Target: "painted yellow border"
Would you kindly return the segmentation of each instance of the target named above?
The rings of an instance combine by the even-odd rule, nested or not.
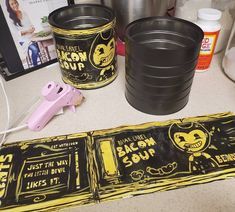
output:
[[[102,130],[95,130],[92,135],[95,136],[105,135],[108,134],[113,133],[117,133],[128,130],[143,130],[147,128],[154,127],[161,127],[170,125],[174,123],[182,123],[204,121],[209,121],[213,120],[228,117],[230,117],[235,114],[231,112],[226,112],[222,113],[212,114],[204,116],[191,117],[180,119],[172,119],[167,121],[153,122],[144,123],[137,125],[130,125],[122,126],[115,128],[108,129]]]
[[[232,169],[223,170],[203,175],[191,176],[169,179],[163,179],[159,180],[155,183],[146,184],[142,183],[136,183],[132,185],[118,185],[114,186],[115,190],[110,193],[106,192],[102,194],[102,186],[100,189],[100,201],[108,200],[112,200],[134,195],[152,193],[152,192],[169,190],[186,186],[211,182],[216,180],[227,179],[235,176],[235,168],[230,168]],[[224,112],[226,113],[221,113],[204,116],[191,117],[183,119],[175,119],[167,121],[161,122],[153,122],[137,125],[127,126],[123,126],[111,129],[103,130],[98,130],[93,132],[91,138],[88,133],[83,133],[73,134],[65,136],[58,136],[41,139],[36,139],[32,141],[41,143],[46,142],[63,140],[64,139],[87,137],[91,139],[98,135],[103,135],[109,133],[116,133],[127,130],[142,130],[151,127],[161,126],[165,126],[169,125],[173,123],[181,123],[203,121],[209,121],[218,119],[223,118],[230,117],[235,114],[231,112]],[[88,191],[80,192],[82,193],[72,194],[58,199],[35,204],[29,205],[14,205],[0,209],[6,211],[18,211],[16,212],[25,211],[33,211],[37,210],[44,211],[57,210],[64,207],[69,206],[82,205],[86,204],[87,205],[96,203],[95,200],[91,200],[92,196],[92,193]],[[21,146],[32,142],[30,141],[26,141],[19,144],[16,143],[11,145],[19,145]],[[96,185],[95,187],[92,189],[96,189]],[[105,190],[108,187],[104,187]],[[92,183],[94,184],[98,182]]]
[[[109,78],[106,80],[99,82],[88,83],[80,84],[76,84],[71,81],[68,79],[62,76],[62,80],[66,83],[71,85],[76,88],[81,89],[93,89],[102,87],[109,84],[114,81],[118,74],[117,71],[116,71],[114,75],[113,75]]]
[[[86,35],[97,34],[104,31],[108,30],[115,27],[116,23],[116,18],[112,21],[110,22],[105,25],[93,28],[87,29],[79,29],[73,30],[63,29],[52,26],[52,31],[57,34],[67,36],[77,36]]]

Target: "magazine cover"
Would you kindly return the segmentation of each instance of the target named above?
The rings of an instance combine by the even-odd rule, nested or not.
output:
[[[155,122],[129,126],[124,126],[111,129],[68,135],[31,140],[3,146],[0,150],[0,211],[49,211],[71,206],[92,204],[160,191],[164,191],[235,177],[235,116],[231,112],[212,115],[159,122]]]
[[[56,52],[53,39],[52,31],[48,22],[48,17],[49,13],[58,8],[68,5],[67,0],[0,0],[1,9],[0,12],[1,32],[0,39],[0,51],[7,67],[7,71],[2,71],[2,74],[5,78],[7,80],[26,73],[30,71],[38,69],[46,65],[48,65],[56,61]]]

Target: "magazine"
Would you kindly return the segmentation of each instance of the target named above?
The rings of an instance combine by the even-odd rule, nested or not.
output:
[[[21,75],[40,68],[55,62],[57,57],[51,28],[48,22],[48,17],[49,13],[58,8],[68,5],[67,0],[0,0],[0,20],[1,24],[0,47],[0,51],[5,62],[7,70],[0,72],[7,81]]]

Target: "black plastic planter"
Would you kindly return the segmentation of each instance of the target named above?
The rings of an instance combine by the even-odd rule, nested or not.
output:
[[[176,18],[160,17],[152,17],[148,18],[140,19],[129,24],[126,29],[126,35],[125,39],[126,47],[126,89],[125,93],[127,101],[135,108],[143,112],[156,115],[161,115],[170,114],[178,111],[184,107],[188,101],[193,80],[198,57],[200,50],[201,42],[203,38],[203,31],[196,25],[190,22]]]

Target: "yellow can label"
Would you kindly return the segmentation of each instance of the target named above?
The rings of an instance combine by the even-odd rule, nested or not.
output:
[[[111,82],[115,79],[117,75],[116,68],[116,55],[115,34],[114,27],[116,22],[115,19],[113,21],[103,26],[89,29],[69,30],[60,29],[53,27],[53,30],[55,39],[57,55],[61,70],[62,74],[62,79],[66,82],[77,88],[85,89],[89,89],[101,87]]]

